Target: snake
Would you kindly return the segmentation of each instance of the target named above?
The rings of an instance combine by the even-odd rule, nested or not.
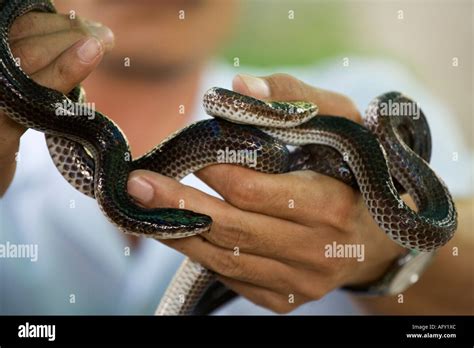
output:
[[[216,154],[219,150],[228,149],[240,153],[255,152],[257,160],[253,167],[248,163],[224,162],[248,167],[261,172],[275,175],[298,170],[313,170],[341,181],[359,191],[373,219],[388,237],[405,248],[422,252],[432,252],[447,243],[453,236],[457,227],[457,215],[453,200],[446,185],[430,167],[431,135],[426,118],[420,108],[402,115],[394,111],[417,103],[400,92],[387,92],[373,99],[367,108],[363,125],[342,116],[320,115],[316,104],[303,101],[264,101],[218,87],[210,88],[203,97],[203,107],[212,118],[195,122],[171,135],[142,157],[132,159],[126,136],[112,120],[95,109],[87,110],[94,117],[84,117],[82,110],[92,108],[86,103],[85,92],[79,85],[67,95],[40,85],[25,74],[12,53],[9,43],[9,31],[15,19],[30,11],[57,12],[49,0],[0,0],[0,112],[21,125],[44,133],[52,161],[62,175],[74,188],[95,199],[104,215],[122,232],[159,240],[189,237],[211,232],[212,218],[207,215],[180,208],[146,208],[138,204],[126,191],[129,173],[138,169],[150,170],[178,180],[207,166],[223,163]],[[206,314],[232,297],[232,293],[218,284],[215,273],[192,260],[185,259],[167,289],[156,310],[157,315]],[[409,193],[417,208],[413,210],[402,198],[402,193]]]

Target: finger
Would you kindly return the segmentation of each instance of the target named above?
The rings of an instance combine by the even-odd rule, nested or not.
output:
[[[72,18],[68,15],[57,14],[53,13],[35,12],[29,12],[15,20],[9,32],[9,38],[10,42],[31,36],[44,35],[60,31],[79,28],[85,24],[85,22],[77,17]]]
[[[300,171],[276,175],[265,174],[241,167],[232,165],[215,165],[203,169],[195,173],[202,180],[221,195],[228,202],[240,209],[291,221],[308,226],[313,226],[317,224],[329,224],[333,226],[341,226],[350,222],[355,212],[353,208],[360,198],[356,191],[344,184],[332,178],[310,171]]]
[[[307,241],[314,236],[314,232],[290,222],[258,214],[245,212],[235,208],[223,201],[193,188],[181,184],[173,179],[148,171],[133,171],[130,176],[128,183],[128,192],[143,205],[149,207],[167,207],[187,209],[211,216],[214,224],[209,232],[200,235],[215,245],[231,250],[237,249],[241,252],[270,257],[284,261],[298,259],[298,251],[306,250],[308,255],[314,255],[314,250],[310,250]],[[275,225],[280,231],[288,231],[288,233],[280,233],[277,237]],[[293,248],[287,248],[290,244]]]
[[[270,289],[278,293],[285,295],[296,292],[295,284],[302,284],[310,279],[315,278],[312,271],[305,269],[298,269],[297,271],[292,267],[280,261],[256,255],[248,254],[225,249],[208,242],[200,236],[189,237],[191,238],[168,240],[162,242],[183,253],[193,260],[201,264],[205,267],[223,276]]]
[[[301,305],[309,301],[310,299],[301,295],[290,293],[286,295],[278,293],[268,289],[243,282],[230,278],[219,276],[218,279],[229,288],[253,303],[262,307],[267,308],[279,314],[285,314],[291,312]]]
[[[45,68],[36,73],[31,76],[35,81],[41,85],[60,91],[63,93],[67,93],[71,90],[89,75],[99,63],[103,56],[104,52],[103,44],[96,37],[88,37],[81,40],[64,52],[52,63]]]
[[[30,36],[16,41],[10,45],[11,50],[14,57],[19,59],[20,65],[25,73],[31,75],[46,67],[59,57],[63,51],[65,51],[81,39],[91,36],[98,38],[106,49],[113,43],[113,35],[109,29],[105,27],[91,27],[91,29],[79,28],[71,30],[55,32],[50,34],[38,36]]]
[[[26,129],[22,126],[8,118],[6,115],[0,113],[0,127],[1,131],[0,136],[0,198],[4,194],[13,178],[16,166],[16,158],[19,145],[19,139]]]
[[[236,75],[233,81],[233,87],[234,91],[260,99],[268,100],[289,101],[306,101],[315,103],[319,108],[319,114],[344,116],[357,122],[361,122],[361,116],[354,103],[350,98],[341,94],[311,86],[287,74],[274,74],[266,77],[255,77],[248,75]]]

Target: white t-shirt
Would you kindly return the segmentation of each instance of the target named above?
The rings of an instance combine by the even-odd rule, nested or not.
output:
[[[183,258],[179,253],[149,238],[136,250],[126,253],[127,242],[101,213],[96,202],[73,189],[60,175],[50,159],[42,134],[31,130],[21,138],[20,159],[14,180],[4,198],[0,200],[0,244],[34,244],[38,246],[37,262],[28,259],[0,258],[0,314],[152,314],[162,295]],[[402,91],[419,102],[431,126],[433,141],[433,153],[432,166],[445,181],[455,196],[473,194],[472,169],[473,157],[461,140],[451,112],[437,100],[425,92],[401,66],[390,62],[376,60],[352,59],[350,67],[332,63],[301,69],[280,69],[316,86],[341,92],[353,98],[362,111],[373,97],[394,89]],[[334,291],[322,299],[305,305],[295,310],[292,314],[360,314],[343,291]],[[211,86],[229,87],[234,74],[242,72],[261,75],[271,72],[246,70],[215,64],[210,66],[202,82],[202,93]],[[271,312],[240,298],[218,310],[216,314],[270,314]],[[184,179],[184,183],[210,193],[216,194],[192,175]],[[196,109],[197,120],[206,117],[200,105]]]

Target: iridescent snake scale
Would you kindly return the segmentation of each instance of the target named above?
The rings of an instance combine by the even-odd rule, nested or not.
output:
[[[16,63],[9,46],[8,36],[11,25],[18,16],[32,10],[54,12],[52,2],[44,0],[2,0],[0,4],[1,65],[0,70],[0,111],[22,125],[45,133],[51,156],[55,164],[67,181],[85,194],[95,198],[106,217],[121,230],[128,233],[160,239],[185,237],[199,234],[210,229],[212,221],[209,216],[182,209],[146,209],[136,204],[126,191],[127,179],[130,172],[137,169],[151,170],[173,178],[179,179],[206,166],[218,163],[217,151],[227,148],[237,151],[255,150],[258,160],[254,169],[267,173],[281,173],[293,170],[310,169],[332,176],[359,189],[371,214],[380,227],[391,239],[407,248],[422,251],[431,251],[445,244],[454,234],[457,224],[455,207],[447,188],[427,164],[431,154],[431,140],[428,125],[421,110],[416,114],[392,117],[382,114],[387,105],[416,105],[413,101],[397,92],[386,93],[371,102],[366,113],[365,127],[342,117],[316,115],[318,110],[314,104],[302,102],[264,102],[219,88],[210,89],[204,96],[204,106],[207,112],[217,118],[197,122],[172,135],[147,154],[135,160],[129,158],[129,146],[123,133],[109,118],[94,110],[93,118],[74,112],[58,113],[58,109],[79,105],[85,108],[82,89],[78,86],[67,96],[37,84],[26,75]],[[180,268],[157,310],[157,314],[176,314],[195,313],[196,305],[207,300],[201,296],[215,282],[213,273],[187,259]],[[417,204],[417,211],[411,210],[400,197],[400,193],[407,191]],[[286,145],[296,145],[296,150],[290,153]]]

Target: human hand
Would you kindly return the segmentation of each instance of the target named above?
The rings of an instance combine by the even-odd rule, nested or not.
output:
[[[15,20],[10,31],[9,41],[13,55],[24,72],[39,84],[65,93],[69,92],[92,72],[102,59],[104,53],[112,48],[114,40],[113,33],[107,28],[97,23],[87,22],[77,18],[73,19],[66,15],[34,12],[30,12]],[[16,164],[16,154],[19,144],[19,139],[26,129],[13,121],[0,110],[0,197],[6,191],[14,175]]]
[[[213,224],[210,232],[184,239],[162,241],[217,273],[219,279],[228,287],[255,303],[279,313],[286,313],[307,302],[319,299],[332,290],[345,285],[360,285],[378,279],[403,249],[387,237],[372,219],[359,192],[332,178],[310,171],[301,171],[275,175],[265,174],[234,165],[213,165],[197,172],[196,175],[221,195],[225,201],[216,198],[163,176],[149,171],[135,171],[129,178],[129,192],[143,205],[149,207],[178,207],[180,201],[184,200],[187,209],[212,216]],[[315,88],[305,84],[288,75],[279,74],[260,79],[247,76],[237,76],[234,80],[233,87],[235,91],[261,99],[276,100],[303,100],[313,102],[319,106],[320,114],[345,116],[357,122],[361,121],[360,115],[353,103],[345,96]],[[353,246],[362,253],[341,258],[329,257],[327,250],[332,248],[335,244]]]

